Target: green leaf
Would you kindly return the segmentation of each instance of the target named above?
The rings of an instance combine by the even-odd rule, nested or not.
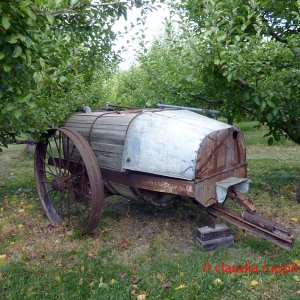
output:
[[[50,14],[46,14],[46,17],[49,23],[52,25],[54,21],[54,17]]]
[[[250,21],[245,22],[241,27],[241,30],[244,31],[245,31],[245,30],[248,26],[250,23]]]
[[[16,46],[13,53],[12,57],[15,58],[19,57],[22,53],[22,48],[20,46]]]
[[[220,63],[220,59],[216,57],[215,59],[214,57],[214,63],[215,65],[219,65]]]
[[[24,103],[28,101],[32,96],[31,92],[30,94],[29,92],[26,96],[22,97],[19,98],[17,102],[20,103]]]
[[[9,73],[11,70],[11,66],[7,65],[3,65],[3,68],[5,72]]]
[[[12,113],[14,113],[15,118],[19,119],[22,115],[22,111],[20,110],[16,110]]]
[[[274,138],[277,142],[280,141],[281,138],[279,137],[281,136],[275,135],[274,134]]]
[[[18,36],[16,35],[10,35],[12,36],[8,36],[6,40],[8,41],[6,42],[13,44],[17,43],[18,39]]]
[[[5,56],[4,52],[0,52],[0,60],[2,60]]]
[[[43,78],[40,72],[36,72],[33,74],[33,78],[36,84],[40,83],[41,82]]]
[[[219,31],[217,34],[217,40],[218,42],[223,41],[226,37],[226,33],[222,31]]]
[[[270,100],[267,100],[267,103],[269,107],[274,108],[277,106]]]
[[[27,105],[29,105],[30,109],[33,109],[37,107],[37,104],[35,102],[31,102]]]
[[[231,72],[229,74],[228,72],[227,79],[230,83],[232,79],[232,75],[233,76]]]
[[[212,33],[212,29],[209,29],[205,31],[204,34],[205,37],[211,34]]]
[[[6,30],[10,27],[11,23],[10,25],[10,18],[8,16],[4,15],[3,17],[2,15],[2,22],[1,20],[2,25],[5,29]]]
[[[59,79],[59,82],[62,83],[68,80],[67,79],[65,76],[61,76]]]
[[[187,76],[186,79],[187,82],[192,82],[194,79],[193,75],[191,74]]]
[[[45,68],[45,62],[41,57],[39,60],[40,64],[43,69]]]
[[[29,50],[25,50],[26,55],[27,63],[30,67],[32,59],[31,56],[31,52]]]
[[[270,121],[271,123],[271,121],[273,118],[273,114],[272,113],[268,113],[266,117],[269,123]]]
[[[35,15],[34,11],[27,7],[21,7],[21,10],[25,12],[29,17],[30,18],[35,21],[36,19],[36,13]]]
[[[261,105],[260,98],[257,96],[254,97],[254,101],[259,107]]]

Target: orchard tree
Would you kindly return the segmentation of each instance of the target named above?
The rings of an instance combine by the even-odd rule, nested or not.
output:
[[[199,106],[198,98],[194,96],[203,92],[203,86],[202,73],[199,68],[194,68],[198,64],[199,58],[195,54],[189,42],[186,38],[182,38],[182,33],[175,29],[169,20],[166,24],[164,33],[153,42],[149,49],[145,48],[141,48],[137,56],[137,65],[130,66],[129,70],[118,72],[110,81],[113,91],[110,96],[110,100],[115,103],[122,105],[138,106],[143,107],[156,107],[158,103],[163,103],[187,106]],[[205,103],[200,106],[203,108],[209,108],[209,103]]]
[[[77,106],[82,104],[96,106],[101,102],[101,95],[94,99],[90,95],[96,96],[95,90],[96,85],[91,83],[95,80],[99,81],[99,93],[101,93],[102,86],[110,73],[115,67],[119,57],[111,50],[116,36],[112,30],[112,26],[116,20],[122,16],[126,17],[127,9],[133,6],[143,6],[143,13],[151,8],[152,1],[108,1],[68,0],[16,0],[14,1],[0,1],[0,142],[0,146],[6,145],[16,139],[21,134],[37,135],[50,127],[59,126],[70,112],[74,111]]]
[[[265,0],[183,0],[176,4],[177,10],[189,20],[190,30],[194,37],[190,40],[191,46],[194,50],[194,55],[199,58],[194,67],[204,74],[202,78],[204,88],[200,94],[192,96],[201,100],[209,98],[216,101],[215,105],[219,106],[234,117],[242,116],[246,114],[257,118],[261,124],[267,125],[270,131],[269,143],[283,135],[300,144],[300,0],[281,1]]]

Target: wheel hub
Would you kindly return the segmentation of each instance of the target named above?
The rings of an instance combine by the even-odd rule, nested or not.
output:
[[[70,180],[68,180],[72,177],[66,176],[59,176],[54,179],[53,178],[52,185],[53,189],[57,191],[62,191],[66,189],[71,187],[70,182]]]

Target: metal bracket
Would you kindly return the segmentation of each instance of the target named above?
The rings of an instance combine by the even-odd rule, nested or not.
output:
[[[216,182],[216,189],[217,199],[218,203],[223,203],[225,200],[228,194],[228,190],[230,187],[234,187],[235,194],[237,192],[245,193],[248,191],[249,187],[249,182],[247,178],[230,177],[218,182]]]

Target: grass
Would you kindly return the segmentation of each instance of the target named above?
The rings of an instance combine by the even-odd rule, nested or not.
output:
[[[236,242],[230,249],[219,249],[207,252],[199,248],[194,241],[196,228],[205,224],[206,214],[183,202],[165,209],[158,209],[119,197],[109,199],[101,222],[94,235],[82,237],[76,232],[62,226],[52,226],[43,214],[35,188],[32,161],[32,157],[24,155],[22,146],[11,146],[0,153],[0,299],[146,299],[167,299],[259,299],[263,298],[298,299],[296,292],[300,290],[300,273],[276,274],[264,272],[250,273],[229,273],[203,272],[202,267],[206,262],[214,266],[222,264],[238,266],[249,262],[253,265],[286,265],[300,259],[300,244],[297,240],[292,251],[286,251],[232,227]],[[295,186],[300,173],[300,147],[288,141],[268,147],[264,130],[253,129],[254,123],[245,122],[236,126],[244,129],[248,149],[249,175],[251,182],[249,195],[260,212],[273,217],[292,227],[296,236],[300,236],[300,224],[291,218],[300,218],[300,205],[295,200]],[[122,241],[125,247],[118,247]]]

